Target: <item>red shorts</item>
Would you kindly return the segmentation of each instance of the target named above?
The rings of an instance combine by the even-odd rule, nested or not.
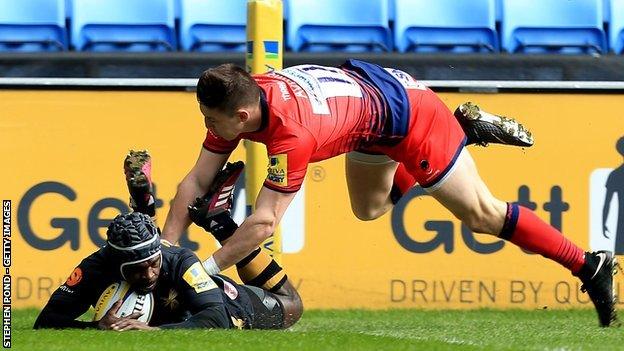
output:
[[[443,182],[453,169],[454,165],[466,142],[466,137],[460,125],[452,113],[433,91],[427,89],[427,92],[411,90],[407,90],[410,101],[410,124],[408,134],[399,144],[392,146],[374,146],[366,151],[379,152],[387,155],[396,161],[404,164],[411,175],[415,178],[419,185],[429,191],[433,191]]]

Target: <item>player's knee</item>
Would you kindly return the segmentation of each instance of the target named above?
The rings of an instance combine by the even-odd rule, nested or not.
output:
[[[276,294],[282,305],[284,318],[283,319],[283,328],[287,328],[295,324],[301,317],[303,313],[303,304],[300,296],[289,280],[280,289]]]
[[[288,301],[284,306],[284,328],[287,328],[293,325],[300,320],[303,313],[303,304],[300,297],[298,294]]]
[[[369,205],[353,204],[353,202],[351,207],[354,214],[359,220],[366,221],[371,221],[376,219],[382,216],[386,211],[381,206]]]
[[[499,228],[497,223],[499,222],[495,211],[493,211],[487,208],[478,208],[471,211],[460,218],[465,225],[472,231],[476,233],[480,233],[496,235]]]

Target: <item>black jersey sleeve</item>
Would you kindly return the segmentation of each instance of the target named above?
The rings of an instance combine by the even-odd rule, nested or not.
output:
[[[183,322],[179,323],[161,325],[160,328],[168,329],[177,328],[230,328],[230,322],[225,307],[221,291],[216,284],[203,268],[202,264],[195,254],[189,250],[180,256],[181,262],[176,272],[176,280],[177,290],[182,294],[181,299],[192,316]]]
[[[34,329],[45,328],[55,328],[59,329],[68,328],[97,328],[97,321],[91,322],[77,321],[76,319],[87,311],[92,303],[97,299],[97,292],[94,285],[98,275],[97,269],[89,257],[82,261],[80,265],[74,269],[65,282],[51,295],[50,299],[41,312],[35,322]]]

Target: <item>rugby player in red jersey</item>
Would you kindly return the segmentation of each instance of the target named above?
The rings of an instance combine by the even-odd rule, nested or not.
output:
[[[560,232],[537,217],[530,209],[496,199],[480,177],[465,144],[492,141],[532,145],[532,136],[512,120],[480,111],[473,105],[464,105],[453,115],[435,93],[404,72],[356,60],[349,60],[339,67],[303,65],[259,75],[251,76],[241,68],[227,64],[203,72],[197,84],[197,98],[208,129],[198,161],[180,184],[163,229],[163,238],[175,243],[190,221],[186,205],[204,192],[242,138],[266,144],[269,160],[268,175],[257,198],[255,212],[246,219],[223,246],[203,263],[209,273],[216,273],[240,261],[271,235],[304,180],[308,164],[346,153],[346,174],[353,213],[362,220],[372,220],[386,213],[406,191],[417,183],[473,231],[494,235],[560,263],[581,280],[596,308],[602,327],[616,323],[612,285],[616,262],[610,251],[586,252],[563,236]]]

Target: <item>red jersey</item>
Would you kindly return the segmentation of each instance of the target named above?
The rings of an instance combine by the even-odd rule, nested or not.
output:
[[[284,192],[296,192],[301,186],[309,163],[316,162],[371,145],[397,143],[405,136],[409,122],[409,103],[406,97],[405,88],[427,90],[406,73],[396,70],[385,70],[378,66],[373,67],[374,72],[370,73],[370,64],[353,61],[364,66],[346,64],[339,68],[310,65],[293,66],[283,70],[253,76],[262,91],[261,104],[263,121],[260,130],[250,133],[242,133],[237,140],[227,141],[208,131],[203,145],[207,150],[217,153],[230,153],[235,149],[240,139],[246,139],[266,144],[269,159],[268,172],[264,185],[273,190]]]

